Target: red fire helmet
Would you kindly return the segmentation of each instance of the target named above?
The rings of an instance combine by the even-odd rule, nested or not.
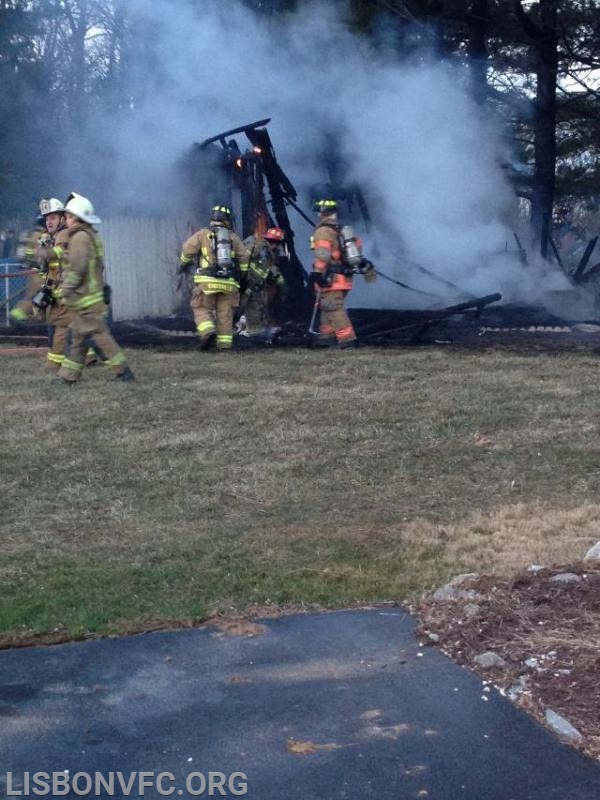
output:
[[[285,234],[283,230],[277,227],[272,227],[267,230],[264,235],[264,239],[269,240],[281,242],[285,240]]]

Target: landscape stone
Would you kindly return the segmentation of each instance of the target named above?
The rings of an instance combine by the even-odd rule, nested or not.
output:
[[[488,651],[473,657],[473,662],[485,669],[490,669],[495,668],[502,669],[508,666],[505,660],[497,654],[491,651]]]
[[[551,728],[562,738],[574,742],[579,741],[583,738],[582,734],[563,717],[550,709],[546,709],[545,714],[546,721]]]
[[[587,561],[590,560],[600,560],[600,541],[599,541],[589,549],[583,559]]]
[[[574,582],[581,582],[582,580],[581,576],[574,573],[570,573],[560,573],[555,575],[550,578],[550,581],[557,582],[569,583]]]

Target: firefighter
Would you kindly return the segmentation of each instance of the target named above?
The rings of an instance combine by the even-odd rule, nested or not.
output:
[[[17,258],[21,264],[21,267],[30,270],[35,270],[28,277],[23,299],[18,302],[10,311],[10,317],[13,323],[19,324],[38,316],[37,310],[32,303],[32,298],[42,287],[44,283],[44,277],[40,270],[37,260],[37,250],[39,239],[47,234],[44,217],[38,216],[34,223],[34,227],[19,237],[16,252]]]
[[[68,246],[63,261],[62,294],[71,316],[70,328],[72,333],[71,351],[64,359],[59,371],[57,380],[67,384],[72,384],[79,380],[84,366],[86,349],[84,345],[88,337],[106,358],[106,365],[113,369],[116,379],[123,381],[133,381],[135,376],[127,364],[125,355],[112,336],[107,326],[103,276],[103,244],[97,232],[92,226],[102,221],[95,215],[91,201],[80,195],[72,194],[64,207],[65,218],[68,234]]]
[[[46,235],[41,237],[38,243],[37,258],[47,291],[42,291],[40,295],[41,303],[38,307],[40,315],[44,315],[49,328],[49,350],[47,354],[47,367],[55,371],[59,369],[65,357],[67,345],[70,317],[69,312],[62,296],[61,282],[62,262],[68,239],[67,227],[65,223],[63,202],[55,198],[41,199],[40,212],[45,221]],[[33,303],[37,302],[34,296]]]
[[[195,263],[194,286],[190,302],[197,331],[200,337],[202,351],[209,349],[216,339],[216,350],[231,350],[233,343],[233,316],[240,300],[240,290],[245,291],[247,283],[249,252],[233,229],[233,214],[227,205],[215,205],[211,210],[209,226],[196,232],[183,244],[179,267],[179,274],[187,273]]]
[[[336,345],[341,348],[349,348],[358,346],[357,338],[351,322],[345,309],[346,298],[352,287],[352,277],[355,272],[370,272],[375,276],[373,265],[362,257],[362,243],[354,236],[349,227],[343,227],[338,224],[337,213],[338,209],[337,200],[330,198],[325,198],[314,202],[314,210],[318,212],[318,219],[311,241],[311,248],[314,252],[313,271],[310,276],[310,286],[318,297],[320,309],[320,320],[319,335],[315,344],[322,346]]]
[[[242,299],[241,310],[245,317],[247,335],[259,338],[270,344],[280,330],[278,323],[279,307],[285,296],[286,290],[285,280],[280,267],[285,236],[284,231],[277,227],[272,227],[265,232],[262,238],[249,237],[244,242],[250,251],[247,288]]]

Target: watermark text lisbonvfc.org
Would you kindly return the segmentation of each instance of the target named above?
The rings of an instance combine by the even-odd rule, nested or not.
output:
[[[96,797],[141,797],[153,795],[168,797],[236,797],[246,795],[248,790],[247,774],[240,772],[227,774],[220,772],[191,772],[187,776],[178,779],[170,772],[134,772],[128,773],[118,772],[94,773],[78,772],[70,775],[68,771],[58,772],[25,772],[20,776],[11,772],[6,772],[6,797],[11,798],[45,796],[51,798],[72,795],[91,798]]]

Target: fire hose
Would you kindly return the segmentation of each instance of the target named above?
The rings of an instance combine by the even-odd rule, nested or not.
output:
[[[422,290],[417,289],[406,284],[398,280],[394,279],[382,272],[377,267],[375,270],[376,274],[384,279],[389,281],[401,287],[411,291],[431,297],[435,297],[439,298],[439,295]]]
[[[21,270],[15,273],[0,273],[0,278],[11,278],[24,277],[35,274],[39,274],[39,270],[35,269],[28,269],[26,270]]]
[[[315,296],[315,301],[313,306],[313,310],[311,318],[308,333],[319,335],[319,330],[315,328],[317,316],[320,306],[320,292],[317,292]]]
[[[373,269],[376,274],[389,281],[401,287],[414,292],[431,297],[435,297],[439,298],[439,296],[422,290],[416,289],[398,280],[392,278],[373,266]],[[320,308],[320,300],[321,302],[320,292],[315,293],[315,301],[309,326],[308,333],[315,335],[319,335],[319,330],[315,328],[317,316]]]

